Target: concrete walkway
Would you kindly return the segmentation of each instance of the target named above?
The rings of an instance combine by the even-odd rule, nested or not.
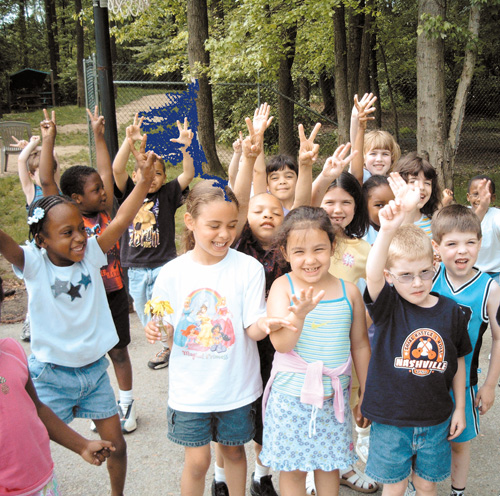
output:
[[[125,494],[129,496],[158,495],[179,495],[184,449],[168,441],[166,437],[166,413],[168,381],[168,368],[155,371],[147,368],[147,360],[160,348],[147,344],[137,316],[133,313],[131,317],[132,343],[129,348],[134,370],[134,392],[139,418],[139,427],[135,432],[126,436],[128,447],[128,474]],[[496,496],[500,494],[500,392],[497,387],[496,403],[487,415],[482,418],[481,434],[472,444],[472,463],[466,496]],[[106,468],[88,465],[80,457],[52,442],[52,452],[62,496],[100,496],[110,494]],[[480,385],[483,381],[488,365],[488,356],[491,340],[488,335],[484,342],[480,365],[483,371],[480,375]],[[1,325],[0,337],[12,337],[18,340],[22,324]],[[70,425],[86,437],[97,437],[89,429],[88,421],[77,419]],[[246,447],[249,463],[248,480],[254,466],[253,448],[251,443]],[[449,496],[450,480],[439,484],[438,496]],[[209,495],[213,472],[213,467],[208,474],[205,494]],[[361,494],[341,486],[341,496]],[[112,366],[109,370],[113,386],[117,389]],[[28,343],[24,343],[25,352],[30,352]],[[276,473],[273,478],[277,487],[278,478]]]

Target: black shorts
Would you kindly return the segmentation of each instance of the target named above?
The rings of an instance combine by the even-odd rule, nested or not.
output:
[[[119,341],[114,348],[121,349],[127,347],[131,343],[130,330],[129,313],[128,296],[125,287],[121,289],[107,294],[108,302],[119,339]]]

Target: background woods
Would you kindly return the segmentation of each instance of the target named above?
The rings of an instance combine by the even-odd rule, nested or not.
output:
[[[310,126],[319,119],[323,124],[325,154],[349,139],[349,126],[353,95],[371,91],[379,97],[377,120],[372,125],[382,127],[393,133],[404,149],[427,153],[439,172],[441,183],[451,187],[459,146],[479,147],[486,154],[490,145],[476,141],[466,145],[463,123],[468,119],[486,135],[497,132],[500,109],[500,39],[497,28],[500,15],[499,0],[460,0],[445,3],[434,0],[400,0],[391,2],[378,0],[240,0],[156,0],[147,10],[135,17],[111,17],[112,52],[116,62],[134,69],[137,80],[188,81],[193,77],[199,78],[202,103],[199,107],[200,135],[211,171],[222,175],[226,161],[221,155],[220,145],[231,145],[241,127],[242,119],[260,100],[271,102],[277,122],[266,136],[268,152],[295,153],[297,145],[296,129],[298,121]],[[0,78],[0,104],[4,114],[12,102],[7,101],[8,75],[27,67],[44,71],[52,70],[55,78],[58,104],[84,104],[82,60],[95,51],[91,0],[0,0],[0,59],[3,69]]]

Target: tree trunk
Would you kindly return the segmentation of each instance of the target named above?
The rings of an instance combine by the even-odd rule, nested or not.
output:
[[[199,89],[197,101],[197,110],[199,123],[198,132],[199,141],[207,159],[207,168],[210,173],[223,177],[228,177],[218,158],[215,143],[215,138],[212,93],[206,72],[209,67],[209,54],[205,49],[204,44],[208,37],[208,23],[207,4],[206,0],[188,0],[187,4],[188,44],[188,56],[190,68],[192,72],[199,81]]]
[[[295,137],[294,114],[294,86],[291,72],[295,55],[295,41],[297,32],[296,25],[286,30],[285,37],[286,35],[285,52],[280,62],[279,71],[279,81],[278,85],[279,89],[278,114],[279,122],[279,147],[280,153],[296,157],[297,151],[297,147]]]
[[[19,14],[18,18],[19,30],[19,46],[23,67],[26,68],[30,66],[28,59],[28,53],[26,45],[27,34],[26,25],[26,19],[25,6],[26,0],[18,0]]]
[[[347,52],[345,22],[345,13],[343,4],[341,4],[333,10],[334,40],[335,45],[334,50],[335,74],[335,96],[337,111],[338,133],[338,143],[347,143],[349,140],[350,114],[350,103],[348,94],[347,77]]]
[[[445,74],[444,59],[444,40],[440,37],[432,37],[423,32],[417,37],[417,150],[420,155],[427,157],[429,161],[436,169],[441,188],[452,179],[445,176],[444,161],[446,126]],[[422,15],[440,16],[445,20],[445,3],[440,0],[419,0],[418,16],[420,25]]]
[[[378,76],[377,52],[376,48],[377,44],[376,33],[373,29],[370,42],[370,91],[376,96],[379,103],[378,108],[379,109],[375,114],[375,121],[377,128],[382,128],[382,114],[379,85]]]
[[[392,111],[393,113],[395,138],[397,142],[401,145],[400,141],[398,116],[397,109],[394,98],[394,93],[392,87],[391,81],[389,76],[387,64],[384,50],[382,44],[380,47],[380,52],[382,59],[383,64],[386,77],[388,92],[390,98]]]
[[[336,111],[335,100],[333,96],[332,89],[334,89],[334,79],[322,72],[319,77],[319,84],[324,104],[321,114],[327,116],[336,116]]]
[[[370,66],[372,46],[371,48],[373,18],[370,10],[364,17],[364,24],[362,34],[358,76],[358,86],[356,92],[360,98],[363,95],[370,92]],[[366,5],[368,8],[372,8],[372,0],[367,0]]]
[[[56,104],[59,100],[58,89],[58,64],[60,59],[59,56],[59,47],[57,39],[57,21],[55,0],[44,0],[46,19],[46,24],[50,62],[50,67],[53,72],[54,78],[54,83],[56,99]]]
[[[455,157],[458,149],[460,136],[465,112],[468,92],[473,77],[477,55],[477,46],[475,43],[473,46],[466,48],[463,65],[463,69],[455,97],[448,135],[446,150],[445,173],[445,186],[453,190],[453,177]],[[475,3],[471,6],[468,29],[474,38],[478,38],[480,25],[481,3]]]
[[[308,79],[304,77],[301,77],[299,83],[299,96],[300,100],[304,102],[308,105],[309,105],[310,101],[310,87],[311,87],[310,83]]]
[[[347,74],[348,96],[349,102],[353,103],[354,95],[358,93],[359,80],[358,77],[358,69],[360,64],[361,48],[363,34],[364,14],[360,13],[356,14],[352,8],[348,8],[348,45],[346,50],[349,63],[347,66]],[[361,6],[365,2],[360,2]],[[345,29],[345,22],[344,24],[344,31]]]
[[[76,49],[77,79],[77,103],[78,107],[85,107],[85,88],[83,64],[84,52],[84,33],[82,24],[79,16],[82,9],[82,0],[74,0],[76,17],[75,24]]]

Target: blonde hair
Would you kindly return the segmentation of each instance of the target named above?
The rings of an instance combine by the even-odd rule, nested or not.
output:
[[[380,130],[374,130],[365,134],[364,141],[363,154],[366,155],[370,150],[374,149],[389,150],[391,153],[391,166],[398,161],[401,155],[401,151],[399,146],[392,135],[386,131]]]
[[[186,208],[186,212],[190,214],[194,220],[200,215],[200,211],[202,207],[216,201],[228,201],[234,203],[239,210],[239,205],[236,197],[231,189],[226,185],[214,180],[203,180],[194,186],[189,193],[185,202]],[[182,243],[183,253],[193,249],[195,245],[195,239],[192,231],[185,227],[182,238]]]
[[[428,258],[430,263],[433,264],[433,250],[431,241],[427,234],[420,228],[411,223],[398,228],[394,237],[389,247],[385,268],[388,269],[391,267],[395,260],[412,261]]]

